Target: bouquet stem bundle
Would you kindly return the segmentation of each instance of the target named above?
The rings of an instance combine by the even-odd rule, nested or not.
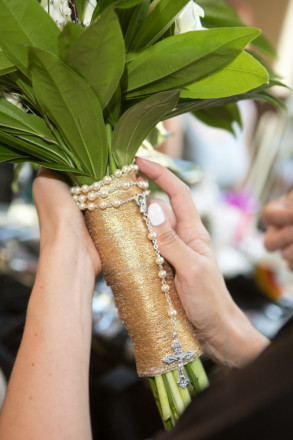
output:
[[[150,385],[159,411],[164,425],[165,429],[169,430],[174,427],[181,414],[182,414],[187,406],[191,403],[191,399],[195,397],[201,391],[208,387],[209,383],[206,373],[199,357],[184,366],[185,373],[190,382],[186,389],[179,388],[177,384],[178,378],[178,371],[174,370],[159,376],[154,377],[149,379]]]

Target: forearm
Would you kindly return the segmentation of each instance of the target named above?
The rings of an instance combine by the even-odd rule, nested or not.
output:
[[[91,331],[91,301],[94,284],[93,272],[86,256],[69,240],[65,243],[68,247],[64,250],[64,239],[61,243],[57,238],[52,242],[48,242],[42,249],[35,285],[29,303],[25,328],[22,341],[10,381],[6,398],[0,420],[0,437],[12,440],[24,439],[85,440],[91,438],[89,414],[88,377]]]

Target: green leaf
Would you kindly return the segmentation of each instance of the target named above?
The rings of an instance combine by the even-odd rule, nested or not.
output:
[[[21,151],[14,149],[10,146],[8,146],[4,143],[0,141],[0,162],[7,162],[20,163],[24,161],[29,161],[30,155],[27,155]]]
[[[277,57],[277,54],[274,47],[270,41],[264,35],[260,35],[258,38],[253,41],[252,45],[253,45],[255,49],[257,49],[265,55],[266,55],[274,59]]]
[[[126,92],[126,98],[131,98],[164,90],[179,88],[203,78],[219,70],[230,63],[243,49],[250,41],[258,36],[260,32],[258,29],[247,27],[248,28],[241,27],[239,28],[226,28],[206,30],[189,32],[184,34],[173,36],[159,42],[140,53],[131,60],[127,66],[127,73],[124,78],[124,88]]]
[[[130,18],[125,36],[125,45],[127,49],[131,49],[133,45],[132,43],[135,41],[135,37],[139,29],[140,29],[144,22],[147,16],[150,4],[150,0],[144,0],[143,2],[135,7]]]
[[[164,120],[183,114],[189,112],[195,112],[200,110],[220,107],[224,105],[237,102],[243,100],[254,100],[262,102],[266,102],[271,104],[279,109],[286,109],[284,102],[277,98],[270,95],[265,91],[259,91],[256,89],[245,93],[231,96],[223,98],[209,99],[195,100],[193,101],[179,102],[177,106],[173,111],[169,112],[165,115]]]
[[[44,141],[40,138],[36,136],[31,135],[23,134],[17,136],[7,133],[0,131],[0,140],[11,147],[23,152],[25,156],[29,155],[33,155],[34,157],[38,157],[42,160],[52,161],[63,164],[66,163],[62,155],[56,152],[56,147]]]
[[[235,133],[234,124],[237,123],[240,127],[242,126],[240,113],[238,107],[236,103],[226,105],[213,108],[205,109],[199,111],[193,112],[194,116],[209,126],[225,129],[233,134]]]
[[[136,36],[134,43],[132,47],[136,50],[143,47],[149,46],[160,38],[173,23],[180,12],[190,0],[161,0],[154,8],[148,16],[145,22]]]
[[[72,45],[80,36],[84,31],[83,27],[82,26],[72,22],[68,22],[64,27],[58,38],[58,43],[59,55],[62,60],[64,60],[67,53],[69,49]]]
[[[205,17],[201,19],[203,26],[207,28],[220,27],[224,27],[245,26],[244,24],[233,7],[224,0],[200,0],[196,2],[204,9],[205,13]],[[276,54],[275,49],[265,36],[261,35],[253,41],[252,45],[259,50],[270,57],[275,58]]]
[[[59,130],[68,147],[72,152],[79,162],[84,171],[95,178],[101,178],[106,172],[108,157],[105,128],[101,107],[98,100],[89,85],[80,77],[54,55],[41,49],[31,48],[30,52],[31,70],[33,86],[37,100],[47,114]]]
[[[125,58],[124,52],[125,52],[123,36],[120,27],[118,18],[112,8],[108,8],[95,23],[88,27],[84,33],[73,43],[68,52],[65,59],[66,63],[76,71],[84,78],[95,92],[103,108],[108,104],[119,83],[124,70]]]
[[[131,163],[138,149],[143,141],[158,122],[162,120],[167,112],[171,112],[178,100],[179,95],[179,91],[173,90],[175,91],[162,92],[148,98],[132,107],[123,114],[119,120],[114,130],[112,140],[112,151],[116,164],[120,167],[128,163]]]
[[[34,165],[44,166],[45,167],[57,171],[61,171],[69,175],[71,182],[80,183],[91,183],[92,181],[91,177],[67,165],[48,161],[42,160],[38,157],[25,153],[14,148],[0,141],[0,162],[4,162],[20,164],[25,162],[29,162]],[[77,177],[71,178],[71,174]]]
[[[16,71],[9,75],[10,79],[14,83],[13,86],[17,85],[17,89],[19,89],[22,95],[22,99],[23,99],[28,102],[30,107],[33,111],[34,108],[37,112],[39,111],[34,94],[31,82],[28,78],[19,71]]]
[[[75,2],[78,12],[78,14],[80,21],[83,21],[86,8],[89,2],[89,0],[75,0]]]
[[[267,82],[268,84],[269,76],[265,68],[254,58],[246,52],[242,52],[239,56],[235,58],[232,62],[221,70],[182,89],[180,96],[183,98],[198,99],[220,98],[247,92]]]
[[[0,76],[5,75],[12,72],[16,70],[16,68],[9,60],[5,55],[3,51],[0,48]]]
[[[117,7],[120,9],[124,9],[131,8],[137,5],[142,3],[145,0],[121,0],[117,2]]]
[[[44,119],[32,114],[28,114],[4,99],[0,99],[0,127],[2,127],[2,130],[14,130],[19,131],[25,133],[37,135],[43,138],[47,138],[48,140],[52,137],[52,133],[47,127],[45,123]]]
[[[11,62],[28,77],[28,46],[30,45],[48,50],[57,54],[57,38],[60,32],[56,24],[41,6],[34,0],[0,0],[0,20],[1,24],[0,31],[0,45]]]
[[[219,27],[234,27],[243,26],[243,23],[234,8],[230,5],[224,0],[198,0],[196,3],[204,9],[205,15],[201,20],[203,26],[208,28]]]
[[[143,2],[145,0],[119,0],[121,1],[115,0],[99,0],[95,9],[92,16],[92,22],[98,18],[98,17],[105,9],[111,5],[115,5],[116,8],[124,9],[131,8]]]
[[[105,121],[114,127],[116,124],[120,116],[121,108],[121,91],[120,86],[118,86],[109,103],[105,109],[104,111],[104,115]]]

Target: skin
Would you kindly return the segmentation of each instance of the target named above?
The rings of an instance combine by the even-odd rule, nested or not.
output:
[[[88,387],[88,377],[91,336],[91,305],[95,279],[101,270],[101,261],[86,229],[82,214],[73,201],[67,185],[53,172],[42,169],[34,184],[34,198],[40,221],[40,258],[35,283],[29,303],[24,334],[9,384],[3,408],[0,417],[0,438],[12,440],[84,440],[91,439]],[[254,329],[232,300],[227,290],[213,253],[209,237],[201,222],[187,187],[166,169],[139,158],[137,162],[143,173],[154,180],[170,197],[173,213],[166,216],[170,219],[156,228],[161,253],[174,266],[176,273],[176,286],[185,310],[196,329],[204,351],[221,365],[231,367],[240,367],[252,361],[269,342]]]
[[[267,204],[262,214],[262,218],[267,227],[267,229],[264,238],[265,247],[270,251],[280,251],[283,257],[287,261],[289,269],[293,270],[293,190],[285,196],[278,199],[274,200]]]

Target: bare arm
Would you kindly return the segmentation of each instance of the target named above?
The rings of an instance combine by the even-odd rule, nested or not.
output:
[[[53,440],[91,440],[88,389],[88,377],[91,331],[91,304],[95,278],[100,268],[99,257],[86,231],[82,216],[72,202],[67,185],[60,181],[52,179],[52,173],[45,172],[35,181],[34,196],[40,220],[41,232],[41,250],[36,280],[29,303],[24,334],[9,384],[7,393],[0,419],[0,438],[12,440]]]

